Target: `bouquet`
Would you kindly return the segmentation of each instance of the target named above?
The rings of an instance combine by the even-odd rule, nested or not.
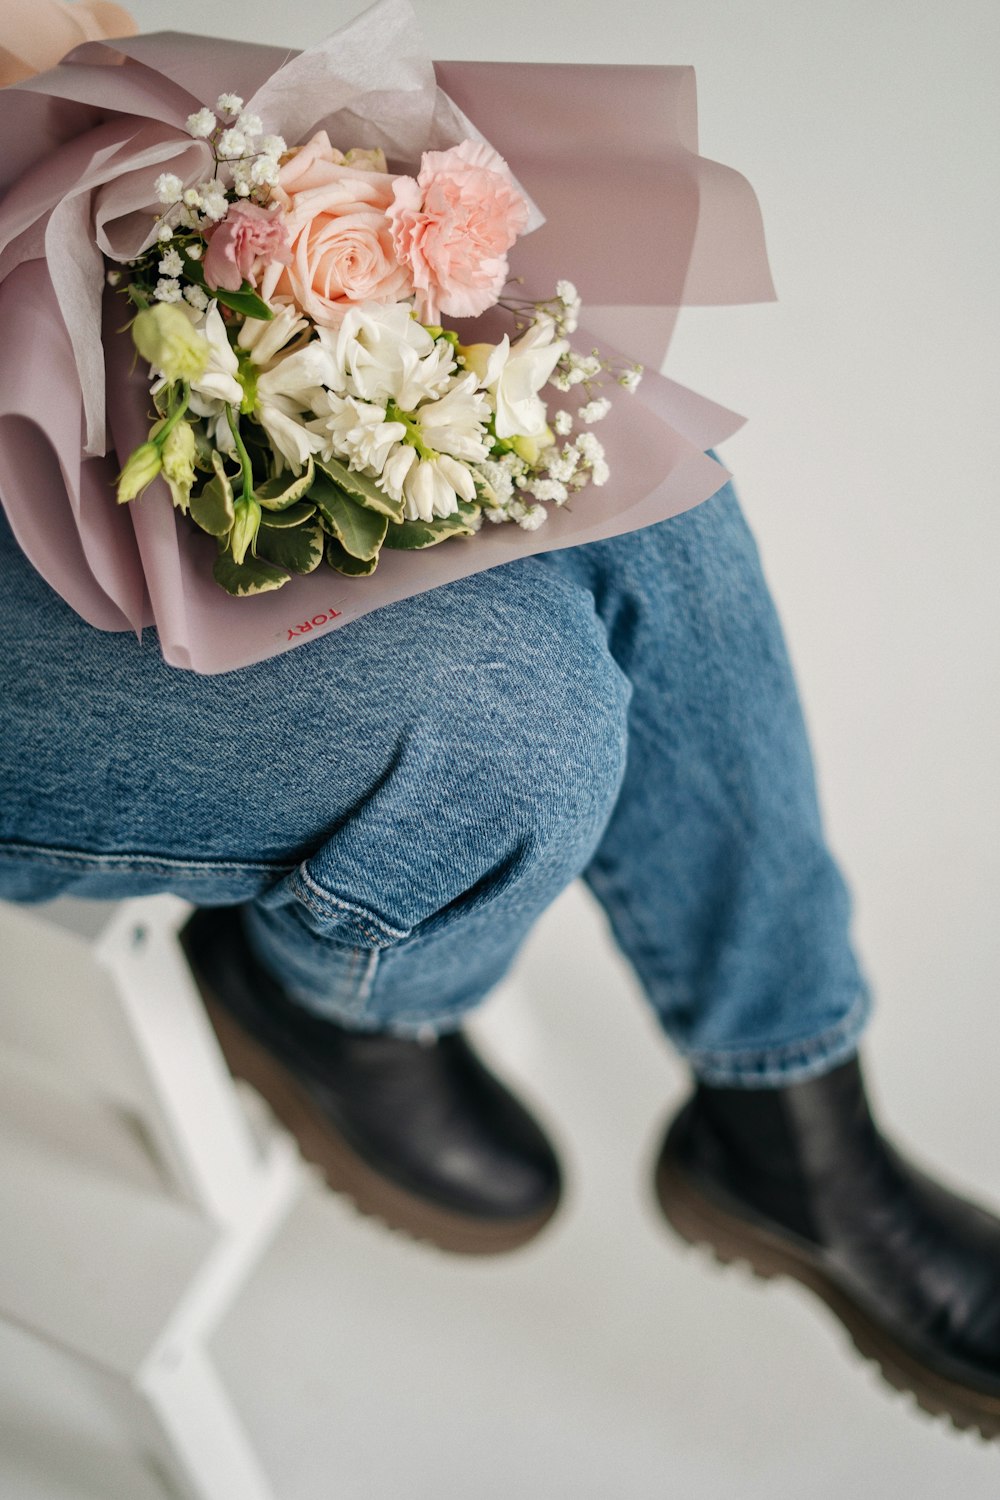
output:
[[[108,277],[140,309],[131,328],[136,348],[151,368],[156,421],[117,479],[118,500],[131,502],[161,475],[176,506],[219,543],[212,575],[230,595],[250,595],[276,589],[325,562],[349,578],[373,574],[382,548],[415,550],[476,533],[485,519],[533,530],[546,521],[546,502],[560,507],[589,483],[600,486],[610,477],[604,450],[591,428],[611,407],[600,388],[614,367],[596,351],[580,356],[564,336],[576,330],[581,300],[572,281],[559,279],[552,298],[532,303],[509,296],[507,253],[530,219],[529,205],[502,157],[488,145],[467,139],[447,150],[424,152],[416,176],[389,173],[383,149],[334,147],[324,129],[292,149],[229,91],[187,118],[187,129],[212,149],[211,175],[196,183],[162,172],[154,184],[161,209],[150,249]],[[498,306],[509,311],[515,336],[466,344],[444,318],[473,319]],[[548,383],[561,393],[583,390],[585,403],[550,413],[540,393]],[[643,372],[637,363],[615,375],[621,386],[634,393]]]
[[[697,153],[693,69],[686,67],[431,62],[406,0],[381,1],[306,52],[172,33],[84,41],[48,71],[23,76],[42,49],[38,27],[10,49],[15,81],[0,89],[4,152],[0,165],[0,497],[17,542],[48,583],[94,628],[155,632],[168,664],[214,674],[257,662],[404,597],[531,553],[589,542],[666,519],[716,493],[729,472],[707,453],[739,427],[743,418],[658,373],[679,307],[772,299],[758,203],[743,176]],[[38,16],[86,14],[88,35],[117,9],[94,0],[87,10],[43,0]]]

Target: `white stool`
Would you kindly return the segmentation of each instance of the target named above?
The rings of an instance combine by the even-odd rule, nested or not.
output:
[[[159,896],[115,903],[60,901],[37,907],[0,906],[0,1315],[80,1362],[128,1407],[137,1445],[147,1462],[190,1500],[273,1500],[274,1494],[206,1352],[205,1343],[309,1178],[293,1141],[253,1089],[232,1081],[176,936],[191,908],[175,897]]]

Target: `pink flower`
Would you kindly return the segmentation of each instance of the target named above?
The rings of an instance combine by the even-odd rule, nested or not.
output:
[[[272,263],[287,264],[291,257],[288,236],[280,214],[268,211],[252,203],[239,203],[230,207],[224,219],[206,236],[208,247],[204,259],[205,280],[209,287],[237,291],[246,279],[255,287],[262,268]]]
[[[411,274],[397,260],[386,212],[393,199],[393,175],[345,164],[343,155],[332,146],[325,131],[320,131],[284,163],[274,195],[285,209],[292,256],[286,264],[266,267],[260,289],[267,301],[276,298],[289,301],[318,324],[336,328],[352,305],[365,301],[393,303],[412,296]]]
[[[442,313],[458,317],[477,316],[497,301],[509,273],[506,253],[527,223],[529,209],[503,158],[487,144],[467,140],[444,152],[424,152],[418,178],[399,177],[394,184],[394,202],[388,211],[397,258],[411,271],[423,322],[437,323]]]

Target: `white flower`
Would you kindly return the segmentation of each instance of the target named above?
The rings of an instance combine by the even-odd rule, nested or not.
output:
[[[259,116],[245,112],[241,112],[236,122],[236,128],[247,136],[259,136],[264,128]]]
[[[287,144],[281,135],[270,134],[264,137],[259,146],[261,153],[276,160],[287,151]]]
[[[189,285],[183,289],[183,295],[190,305],[200,311],[204,311],[208,305],[209,299],[202,287],[195,285]]]
[[[517,517],[517,524],[522,528],[529,531],[537,530],[547,519],[547,512],[542,504],[536,504],[525,509],[523,514]]]
[[[255,185],[272,185],[278,181],[280,170],[278,164],[273,158],[266,156],[258,156],[250,166],[250,180]]]
[[[214,222],[223,219],[228,211],[229,203],[221,186],[219,191],[206,194],[203,199],[202,210],[206,218]]]
[[[557,436],[565,436],[569,434],[572,429],[573,423],[572,415],[567,410],[559,410],[554,415],[552,421],[552,427]]]
[[[642,368],[637,366],[626,371],[620,376],[619,382],[630,394],[635,392],[642,378],[643,373]]]
[[[570,281],[566,279],[560,279],[556,284],[556,296],[568,306],[579,304],[580,298],[576,286]]]
[[[591,476],[593,484],[599,487],[605,485],[610,475],[610,470],[608,465],[605,460],[599,459],[594,462]]]
[[[160,278],[154,289],[154,298],[158,301],[171,303],[181,300],[181,289],[178,281],[173,278]]]
[[[310,325],[292,308],[283,306],[272,320],[245,319],[238,337],[239,346],[248,352],[257,372],[253,415],[267,433],[280,460],[286,461],[295,473],[300,472],[310,454],[322,451],[326,441],[322,433],[312,430],[302,416],[313,409],[322,396],[324,386],[334,373],[329,351],[316,339],[298,348],[288,348]]]
[[[489,405],[484,396],[476,390],[477,378],[474,371],[458,379],[444,395],[437,400],[425,403],[410,414],[418,427],[421,440],[427,447],[459,459],[480,460],[488,457],[491,443],[485,427],[490,415]],[[471,494],[463,497],[471,500]]]
[[[171,248],[158,263],[158,271],[162,276],[171,277],[178,276],[183,269],[183,260],[176,248]]]
[[[590,424],[603,419],[611,408],[611,402],[607,397],[601,397],[593,400],[580,408],[579,415],[584,422]]]
[[[594,462],[604,457],[604,448],[593,432],[588,432],[580,435],[576,440],[575,447],[582,457],[589,462]]]
[[[543,454],[543,461],[549,477],[560,482],[565,482],[571,479],[577,470],[579,461],[579,453],[567,444],[560,454],[555,448],[546,451],[554,456],[547,458]]]
[[[446,454],[440,454],[432,459],[422,459],[410,464],[402,484],[405,519],[430,521],[436,517],[445,517],[457,512],[459,498],[469,501],[475,500],[475,484],[469,469]]]
[[[241,158],[247,153],[247,144],[245,136],[241,131],[234,128],[230,128],[222,132],[217,143],[217,152],[220,159],[234,159]]]
[[[439,343],[411,316],[409,303],[379,304],[369,302],[350,309],[337,331],[321,328],[318,335],[332,351],[338,373],[332,388],[378,404],[392,399],[401,410],[412,411],[423,401],[438,397],[447,390],[455,361],[450,343]]]
[[[316,402],[317,419],[308,426],[324,438],[323,456],[345,458],[352,469],[371,470],[375,477],[380,477],[390,454],[406,437],[406,427],[401,422],[387,422],[385,407],[364,402],[353,396],[342,397],[324,390],[322,403]],[[320,413],[320,404],[326,409]]]
[[[489,356],[480,384],[492,395],[496,413],[495,431],[498,438],[518,436],[535,437],[544,433],[546,426],[546,406],[537,393],[549,379],[557,363],[568,347],[564,340],[554,339],[555,323],[549,316],[540,315],[513,347],[506,335]]]
[[[242,98],[234,93],[221,93],[218,98],[216,108],[219,113],[227,115],[237,115],[242,111],[244,102]]]
[[[171,205],[179,202],[183,191],[183,181],[173,173],[161,173],[155,181],[154,188],[159,202],[166,205]]]
[[[566,486],[562,483],[553,479],[536,479],[528,488],[538,501],[552,501],[558,504],[563,503],[568,497]]]
[[[156,233],[157,240],[161,242],[166,242],[173,238],[174,232],[173,228],[165,222],[161,222],[158,226]]]
[[[185,190],[183,194],[183,202],[187,208],[200,209],[203,201],[200,193],[196,188],[192,187]]]
[[[122,278],[122,273],[117,270],[109,270],[106,275],[107,284],[113,287],[118,286]]]
[[[206,371],[190,385],[192,393],[207,400],[225,403],[238,407],[243,400],[243,389],[237,379],[238,359],[229,342],[225,325],[216,303],[213,299],[200,323],[200,330],[208,341],[210,353]],[[198,415],[217,414],[209,411],[199,412],[195,408]]]
[[[501,507],[513,497],[513,479],[508,469],[501,464],[490,460],[475,466],[474,474],[479,478],[486,493],[485,497],[489,505]]]
[[[216,115],[209,108],[205,107],[199,111],[188,116],[186,126],[189,133],[196,138],[206,138],[212,134],[218,123]]]
[[[198,243],[193,242],[187,245],[187,254],[190,259],[197,261],[201,259],[203,251],[202,246]]]

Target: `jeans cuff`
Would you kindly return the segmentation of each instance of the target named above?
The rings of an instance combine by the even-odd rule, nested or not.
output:
[[[816,1035],[776,1046],[727,1050],[682,1049],[685,1057],[698,1080],[711,1087],[778,1088],[809,1080],[830,1071],[853,1055],[858,1049],[860,1038],[871,1017],[873,1006],[872,995],[867,986],[862,986],[849,1009],[838,1022]]]

